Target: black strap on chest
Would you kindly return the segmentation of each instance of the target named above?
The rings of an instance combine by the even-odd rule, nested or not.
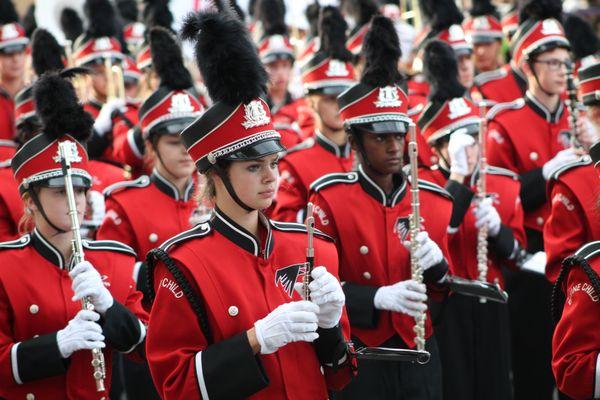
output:
[[[209,345],[213,343],[213,339],[205,309],[205,303],[200,293],[196,291],[185,275],[166,251],[160,248],[155,248],[148,253],[146,258],[147,268],[147,276],[149,299],[150,303],[153,304],[156,294],[154,288],[154,270],[158,261],[162,262],[172,275],[184,294],[197,317],[199,325],[207,342]]]
[[[580,266],[588,277],[596,294],[600,295],[600,278],[596,272],[592,268],[589,263],[583,256],[573,255],[563,260],[562,264],[562,268],[552,290],[551,303],[551,311],[554,324],[557,324],[560,320],[566,298],[565,294],[562,289],[562,283],[567,277],[572,267]]]

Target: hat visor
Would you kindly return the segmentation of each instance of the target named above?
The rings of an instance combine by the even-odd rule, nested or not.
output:
[[[458,127],[452,130],[447,130],[442,134],[432,141],[430,138],[429,142],[430,144],[434,143],[438,143],[446,141],[449,141],[452,134],[459,132],[465,133],[469,135],[475,136],[479,134],[479,123],[472,123],[467,125]]]
[[[406,122],[396,121],[380,121],[376,122],[357,124],[352,125],[352,130],[360,133],[383,134],[400,134],[405,135],[408,131],[408,125]]]
[[[179,118],[162,122],[151,129],[148,136],[157,135],[170,135],[179,134],[197,119],[194,117],[185,117],[183,118]]]
[[[275,153],[287,151],[281,144],[280,140],[271,138],[254,143],[239,150],[221,157],[222,160],[237,161],[246,161],[255,160]]]
[[[51,188],[58,188],[65,187],[65,181],[64,177],[60,176],[59,177],[55,177],[44,180],[37,183],[39,186]],[[72,175],[71,179],[72,181],[73,187],[78,188],[91,188],[91,182],[88,178],[78,175]]]
[[[502,40],[501,38],[492,36],[490,35],[473,35],[470,40],[473,45],[484,44],[492,43],[493,42]]]
[[[0,53],[5,54],[14,54],[24,52],[26,51],[27,44],[13,44],[15,45],[10,45],[3,47],[0,49]]]
[[[319,94],[331,96],[338,96],[345,91],[351,86],[348,85],[339,85],[335,86],[326,86],[318,88],[312,89],[308,89],[307,92],[308,95],[315,94]]]
[[[261,58],[262,63],[266,65],[275,62],[279,60],[289,60],[292,64],[295,60],[293,54],[286,52],[279,52],[277,53],[272,53],[262,57]]]

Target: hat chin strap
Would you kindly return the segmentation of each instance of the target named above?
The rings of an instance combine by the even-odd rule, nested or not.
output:
[[[226,171],[221,168],[217,163],[213,167],[221,179],[227,191],[237,204],[245,210],[249,212],[255,211],[255,209],[250,207],[243,202],[237,195],[231,183]]]
[[[548,96],[553,96],[556,95],[545,90],[545,89],[539,80],[537,73],[534,68],[534,64],[532,60],[529,60],[527,61],[532,72],[534,76],[536,82],[541,91],[544,93]]]
[[[58,227],[54,224],[51,222],[39,200],[39,198],[32,186],[30,185],[28,189],[27,188],[28,192],[34,203],[40,212],[45,221],[54,229],[60,234],[64,233],[68,232]]]

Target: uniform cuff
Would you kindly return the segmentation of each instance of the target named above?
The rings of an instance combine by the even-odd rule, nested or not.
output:
[[[319,360],[322,365],[335,368],[344,362],[347,358],[346,349],[347,345],[344,338],[341,327],[339,325],[329,329],[320,328],[316,329],[319,336],[314,342],[315,349]]]
[[[503,259],[509,259],[513,253],[515,245],[515,240],[512,229],[503,224],[502,224],[499,231],[498,235],[495,237],[490,237],[489,240],[488,246],[491,252],[493,252],[497,256]]]
[[[534,210],[546,202],[546,181],[543,176],[541,167],[522,174],[520,175],[521,185],[520,196],[522,203],[523,210],[526,212]]]
[[[448,180],[444,188],[453,196],[453,207],[449,227],[451,229],[456,228],[460,226],[470,206],[474,193],[472,190],[465,185],[453,180]]]
[[[107,344],[115,350],[128,353],[135,349],[138,345],[144,341],[146,333],[145,325],[128,309],[115,299],[113,304],[106,312],[103,318],[101,318],[100,322]]]
[[[424,271],[423,276],[424,283],[429,284],[437,284],[444,276],[448,271],[449,267],[447,261],[443,258],[441,262],[431,267]]]
[[[195,371],[200,392],[203,399],[229,399],[234,392],[236,398],[246,398],[268,386],[269,380],[258,357],[253,354],[246,331],[226,340],[216,343],[197,353],[195,357]]]
[[[67,371],[68,361],[62,358],[57,343],[56,333],[52,333],[25,341],[17,343],[11,348],[11,365],[14,379],[17,384],[33,381],[64,374]]]
[[[354,284],[346,282],[343,286],[346,299],[346,307],[351,325],[362,328],[372,328],[376,327],[378,319],[378,312],[374,306],[374,298],[378,288],[370,286]]]

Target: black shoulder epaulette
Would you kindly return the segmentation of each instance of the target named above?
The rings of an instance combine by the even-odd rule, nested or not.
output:
[[[286,154],[290,154],[298,151],[307,149],[311,148],[315,145],[316,141],[315,139],[311,137],[297,144],[289,149],[287,149]]]
[[[589,262],[593,257],[600,255],[600,241],[595,241],[586,244],[576,251],[574,255],[582,258]]]
[[[113,251],[130,255],[137,258],[136,252],[129,246],[120,242],[111,240],[83,240],[82,243],[83,247],[87,250],[106,250]]]
[[[445,197],[451,201],[455,201],[452,195],[442,187],[432,182],[424,180],[419,179],[418,181],[418,185],[419,189],[421,189],[433,192],[440,194]]]
[[[497,69],[492,71],[483,72],[475,76],[474,80],[475,86],[480,86],[492,81],[497,80],[503,78],[507,76],[506,70],[502,68]]]
[[[159,246],[163,250],[167,252],[175,245],[186,241],[195,238],[203,237],[208,235],[212,230],[209,222],[205,222],[197,225],[193,228],[189,230],[183,232],[169,239]]]
[[[304,224],[287,222],[282,222],[271,220],[270,221],[273,228],[279,231],[288,232],[295,232],[307,234],[307,229]],[[319,230],[315,228],[314,231],[315,236],[317,236],[323,239],[333,242],[334,240],[332,237]]]
[[[566,164],[558,168],[551,173],[550,179],[554,180],[558,179],[560,175],[572,169],[577,167],[591,165],[592,163],[591,158],[586,155],[575,161]]]
[[[0,243],[0,250],[12,249],[23,248],[27,246],[29,244],[30,240],[30,236],[31,235],[27,234],[17,239],[11,241],[1,242]]]
[[[519,180],[519,175],[508,169],[503,168],[494,166],[489,166],[488,164],[487,169],[487,174],[496,175],[500,175],[509,177],[515,180]]]
[[[426,106],[422,103],[420,103],[415,106],[411,108],[407,111],[407,115],[410,117],[412,117],[421,112],[425,107]]]
[[[347,173],[331,173],[323,176],[314,181],[310,186],[310,190],[316,192],[326,187],[336,183],[340,183],[349,184],[354,183],[358,181],[358,173],[354,172],[349,172]]]
[[[150,183],[150,178],[146,175],[142,175],[138,179],[130,181],[124,181],[115,183],[105,188],[103,192],[104,196],[108,197],[118,191],[122,190],[126,188],[140,188],[147,187]]]
[[[486,116],[486,120],[492,120],[501,113],[507,110],[514,110],[522,108],[525,104],[524,98],[520,98],[511,102],[499,103],[493,106],[488,112]]]

